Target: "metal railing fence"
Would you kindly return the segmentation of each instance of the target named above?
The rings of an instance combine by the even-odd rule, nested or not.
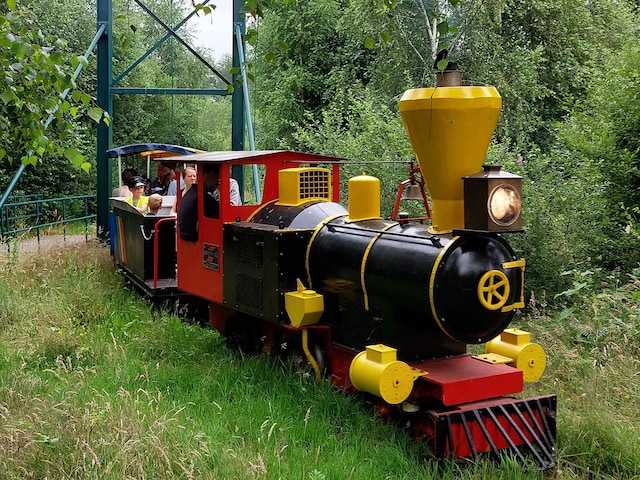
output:
[[[78,222],[83,222],[85,237],[89,236],[89,225],[96,220],[95,208],[96,200],[96,195],[84,195],[44,199],[41,193],[29,195],[10,196],[0,210],[0,241],[7,239],[14,238],[19,234],[29,232],[35,232],[35,236],[40,239],[41,230],[57,226],[62,226],[62,234],[66,237],[69,225]]]

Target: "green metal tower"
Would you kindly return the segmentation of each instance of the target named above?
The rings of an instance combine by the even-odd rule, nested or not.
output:
[[[197,95],[229,95],[228,90],[165,88],[124,88],[118,86],[120,81],[134,68],[170,37],[179,42],[224,82],[228,85],[236,85],[235,73],[230,81],[222,75],[183,40],[176,31],[196,13],[195,9],[184,19],[175,26],[166,25],[159,17],[140,0],[133,0],[151,19],[165,29],[166,35],[130,66],[117,78],[113,78],[112,57],[112,0],[97,0],[97,28],[100,33],[97,43],[97,104],[113,118],[113,94]],[[97,233],[100,239],[107,239],[110,233],[109,216],[109,198],[111,194],[112,162],[106,155],[106,151],[112,147],[112,137],[113,121],[109,124],[102,122],[97,127]],[[233,150],[244,150],[246,101],[242,89],[234,88],[232,94],[232,106],[231,133]],[[243,5],[242,0],[233,0],[233,37],[232,64],[235,71],[240,71],[244,50],[243,40],[246,29],[245,17],[241,10]],[[201,4],[206,5],[210,0],[201,0]]]

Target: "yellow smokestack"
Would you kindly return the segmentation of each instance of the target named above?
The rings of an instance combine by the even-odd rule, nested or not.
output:
[[[502,101],[495,87],[473,87],[455,86],[450,87],[427,88],[407,90],[400,101],[399,108],[413,149],[432,198],[432,225],[429,230],[433,233],[449,233],[453,228],[464,228],[463,176],[472,175],[480,170],[485,158],[488,146],[500,113]]]

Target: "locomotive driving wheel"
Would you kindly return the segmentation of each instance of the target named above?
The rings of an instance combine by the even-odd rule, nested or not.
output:
[[[287,345],[290,343],[290,348],[283,349],[283,351],[289,349],[288,353],[291,357],[292,365],[296,373],[305,378],[315,379],[318,383],[322,378],[327,378],[329,370],[328,367],[327,355],[319,336],[312,334],[308,336],[306,352],[304,345],[304,341],[300,338],[289,337]]]
[[[227,345],[230,349],[242,351],[242,353],[251,354],[258,351],[260,336],[258,322],[248,316],[236,314],[230,317],[227,321],[225,328],[224,335]]]
[[[315,364],[312,364],[307,357],[307,367],[310,376],[311,374],[317,383],[323,378],[327,378],[328,374],[328,365],[326,352],[319,338],[315,336],[311,336],[309,339],[308,350]]]

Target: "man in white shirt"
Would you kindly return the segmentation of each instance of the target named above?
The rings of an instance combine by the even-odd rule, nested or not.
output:
[[[219,190],[219,181],[218,165],[214,166],[209,166],[205,167],[205,174],[209,176],[210,174],[209,180],[215,187],[211,193],[214,199],[219,202],[220,193]],[[242,204],[238,182],[234,178],[230,178],[230,205],[237,206],[243,205]]]
[[[240,194],[238,182],[234,178],[230,178],[230,204],[236,206],[242,205],[242,202]]]

